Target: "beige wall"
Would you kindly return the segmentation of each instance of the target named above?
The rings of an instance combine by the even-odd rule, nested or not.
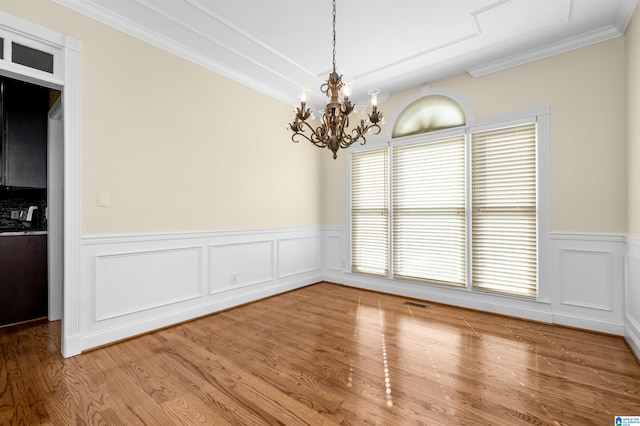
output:
[[[625,110],[625,86],[624,39],[620,37],[612,40],[477,78],[462,74],[429,84],[434,87],[445,87],[456,91],[467,98],[478,118],[545,105],[549,105],[551,113],[550,170],[550,227],[553,232],[624,234],[626,229]],[[345,223],[344,187],[340,188],[338,183],[344,180],[344,154],[337,165],[329,159],[323,159],[324,181],[332,183],[332,189],[323,191],[323,220],[325,224],[341,225]],[[417,88],[390,97],[381,107],[388,119],[394,117],[403,103],[417,92]],[[393,123],[387,122],[384,131],[388,131]]]
[[[345,153],[333,160],[329,152],[304,143],[292,144],[286,127],[291,107],[46,0],[1,0],[0,9],[33,22],[73,36],[81,41],[82,151],[82,211],[84,235],[98,234],[179,231],[305,225],[345,225]],[[549,104],[551,109],[550,185],[551,231],[558,232],[625,234],[628,214],[629,234],[640,236],[640,196],[640,173],[626,166],[625,153],[629,149],[629,162],[640,156],[640,126],[625,127],[625,39],[619,38],[478,78],[463,74],[429,84],[456,90],[468,99],[478,118]],[[385,132],[400,107],[418,88],[393,95],[381,106],[387,117]],[[110,192],[111,207],[96,207],[97,192]],[[630,54],[629,70],[640,67],[639,55]],[[241,116],[250,109],[259,113],[244,123]],[[638,84],[631,76],[628,83],[632,94]],[[631,31],[626,45],[633,46],[635,32]],[[626,131],[631,135],[628,148],[624,142]],[[629,107],[632,112],[634,99],[630,96]]]
[[[627,212],[627,235],[637,239],[640,237],[640,120],[640,13],[637,8],[631,22],[625,34],[626,61],[627,111]]]
[[[1,0],[0,10],[81,40],[81,68],[82,232],[86,235],[124,233],[164,232],[316,225],[321,224],[320,150],[301,144],[293,144],[286,129],[291,107],[235,82],[46,0]],[[109,192],[111,207],[97,207],[97,192]]]

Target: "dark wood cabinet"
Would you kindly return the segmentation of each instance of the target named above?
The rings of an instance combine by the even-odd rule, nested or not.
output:
[[[43,87],[7,78],[0,78],[0,85],[0,115],[3,123],[2,142],[0,146],[0,185],[7,186],[29,188],[47,188],[47,157],[49,90]]]
[[[47,235],[28,235],[0,236],[0,326],[48,316],[48,284],[47,261]]]

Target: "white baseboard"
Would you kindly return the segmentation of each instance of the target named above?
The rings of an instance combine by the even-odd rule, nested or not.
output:
[[[625,330],[624,324],[615,321],[611,321],[604,319],[596,318],[574,314],[558,313],[554,313],[550,322],[553,324],[563,325],[569,327],[593,331],[620,336],[624,336]]]
[[[82,343],[82,336],[67,336],[67,338],[63,338],[62,341],[61,350],[63,357],[70,357],[78,354],[82,352],[83,348]],[[64,328],[64,318],[62,322]]]
[[[627,322],[625,329],[625,333],[624,337],[630,347],[635,354],[636,358],[640,360],[640,327],[636,324],[633,325]]]
[[[527,300],[488,294],[482,294],[461,289],[456,289],[434,285],[418,284],[410,282],[404,282],[391,279],[364,276],[357,274],[346,274],[342,279],[333,282],[354,287],[438,303],[495,313],[503,315],[518,317],[543,322],[552,322],[552,315],[548,304]]]

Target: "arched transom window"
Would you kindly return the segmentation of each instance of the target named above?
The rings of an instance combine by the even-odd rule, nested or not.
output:
[[[447,96],[435,94],[422,97],[409,104],[400,114],[395,123],[392,134],[392,138],[407,136],[435,131],[465,125],[466,123],[466,117],[463,108],[455,101]]]

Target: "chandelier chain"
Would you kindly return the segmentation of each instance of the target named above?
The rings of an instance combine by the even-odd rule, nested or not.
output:
[[[332,14],[333,24],[332,23],[333,31],[333,71],[335,74],[336,70],[336,0],[332,1],[333,10]]]

